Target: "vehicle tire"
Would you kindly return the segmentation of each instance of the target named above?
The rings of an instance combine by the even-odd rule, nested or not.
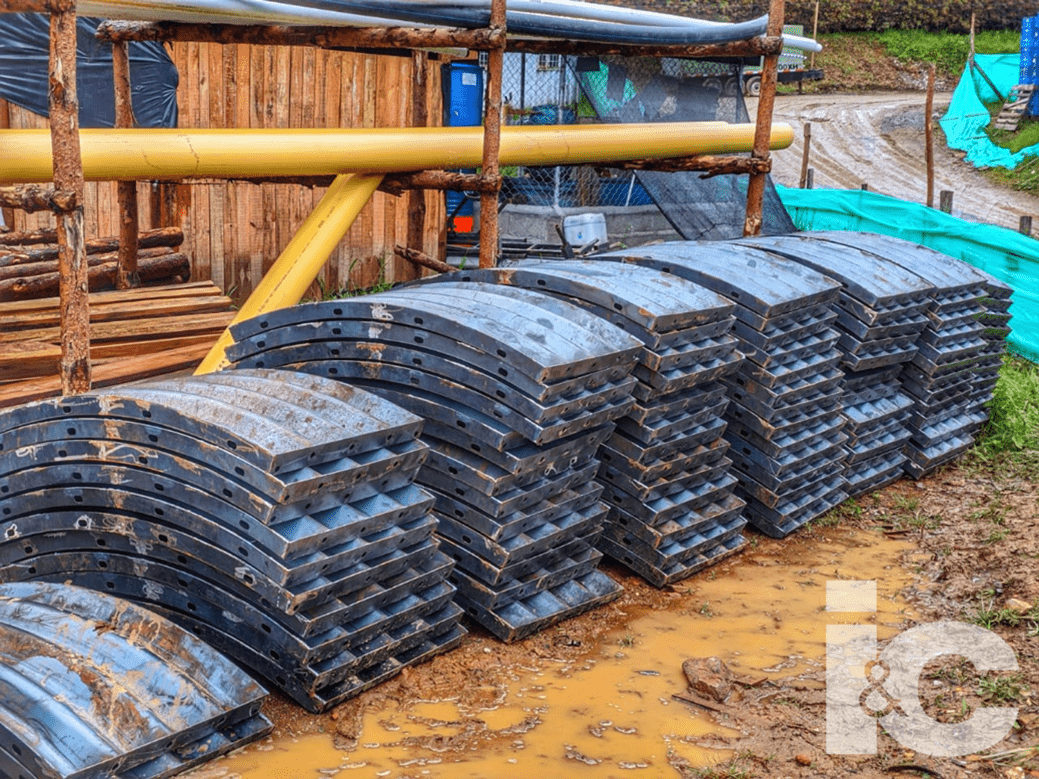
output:
[[[703,84],[704,88],[710,90],[714,90],[720,92],[722,91],[722,83],[720,79],[716,77],[710,77],[705,80]]]
[[[737,77],[731,77],[726,79],[723,85],[722,91],[722,95],[726,97],[733,97],[737,95],[739,88],[739,81]]]
[[[756,97],[760,95],[761,87],[761,76],[756,74],[750,76],[745,80],[744,89],[746,95],[752,97]]]

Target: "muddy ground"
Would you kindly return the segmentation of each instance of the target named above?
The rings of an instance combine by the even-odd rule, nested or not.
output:
[[[971,777],[1039,777],[1039,581],[1036,577],[1039,539],[1034,527],[1039,503],[1039,464],[1032,471],[990,465],[971,455],[965,464],[949,467],[922,481],[902,480],[881,491],[848,503],[781,542],[753,533],[745,553],[722,563],[721,568],[756,565],[770,558],[797,560],[800,548],[865,532],[911,542],[900,563],[910,582],[902,594],[911,606],[899,629],[943,619],[963,621],[991,628],[1015,649],[1020,671],[978,674],[961,659],[950,658],[929,664],[918,689],[926,712],[940,722],[959,722],[980,706],[1009,706],[1018,708],[1017,725],[1003,741],[984,754],[940,759],[909,751],[881,732],[877,756],[848,757],[826,754],[824,669],[820,666],[788,678],[750,679],[714,710],[691,708],[738,732],[737,736],[704,738],[702,745],[731,751],[731,756],[716,766],[687,766],[678,761],[654,769],[653,777],[856,777],[931,776],[952,779]],[[645,612],[665,610],[687,614],[702,608],[696,578],[659,591],[615,566],[606,569],[626,587],[619,601],[515,644],[505,646],[475,626],[461,648],[420,666],[321,717],[308,715],[283,700],[268,707],[282,736],[319,732],[335,734],[337,746],[348,750],[356,745],[364,711],[405,708],[414,701],[455,700],[464,708],[480,709],[500,698],[515,672],[574,663],[602,652],[605,642],[617,643],[617,631]],[[463,754],[484,747],[491,736],[478,716],[458,724],[450,736],[431,736],[414,744],[415,754]],[[783,631],[783,614],[774,614],[776,631]],[[691,711],[675,711],[675,716],[690,716]]]
[[[781,542],[749,532],[751,543],[742,554],[720,564],[721,568],[756,565],[764,556],[797,560],[799,547],[862,532],[911,542],[899,563],[910,582],[902,594],[912,608],[899,629],[943,619],[964,621],[992,629],[1015,650],[1020,671],[980,674],[954,657],[928,665],[918,690],[926,712],[941,722],[960,722],[979,706],[1015,706],[1019,712],[1013,731],[984,755],[937,758],[909,751],[882,732],[876,756],[849,757],[826,754],[824,669],[736,687],[726,702],[697,712],[737,730],[737,736],[707,738],[703,745],[731,750],[731,757],[712,767],[673,764],[627,775],[712,779],[762,777],[886,777],[899,776],[1039,778],[1039,532],[1039,461],[1030,468],[996,466],[970,454],[966,461],[918,482],[903,480],[883,490],[848,503]],[[462,708],[478,709],[501,698],[511,676],[550,665],[575,664],[600,652],[638,615],[663,610],[686,614],[702,608],[695,578],[659,592],[615,565],[604,568],[626,588],[617,602],[512,645],[504,645],[474,625],[460,649],[404,672],[401,676],[319,717],[277,698],[268,708],[281,738],[319,732],[334,734],[338,746],[347,750],[356,745],[365,711],[404,708],[417,701],[456,700]],[[887,92],[867,95],[815,94],[780,96],[776,110],[777,120],[813,123],[812,158],[817,186],[855,188],[867,182],[871,189],[918,202],[924,199],[922,92]],[[957,209],[990,222],[1016,227],[1019,215],[1038,213],[1036,198],[996,187],[939,144],[936,189],[953,189]],[[414,744],[415,752],[466,753],[485,746],[490,734],[476,716],[456,724],[450,736],[431,736]],[[796,186],[801,164],[800,131],[794,148],[776,155],[774,174],[779,183]],[[889,87],[909,88],[903,69],[891,68]],[[935,113],[941,112],[949,94],[939,95]],[[782,613],[775,613],[775,630],[782,631]]]
[[[808,165],[814,170],[814,188],[859,189],[864,183],[872,191],[912,202],[925,203],[927,198],[927,174],[924,126],[925,92],[895,91],[862,94],[842,93],[781,95],[777,99],[774,114],[776,121],[790,123],[795,129],[794,145],[773,155],[773,178],[781,185],[799,187],[804,149],[803,126],[811,122]],[[935,129],[933,206],[937,207],[941,190],[953,191],[953,215],[1017,230],[1021,216],[1039,216],[1039,198],[995,184],[963,159],[962,154],[945,147],[940,130]],[[948,107],[951,92],[940,92],[934,97],[934,128]]]

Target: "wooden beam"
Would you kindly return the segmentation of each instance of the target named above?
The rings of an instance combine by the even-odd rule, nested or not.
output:
[[[143,22],[105,21],[97,29],[97,38],[106,41],[174,41],[266,45],[309,46],[334,49],[402,50],[420,48],[464,48],[483,50],[499,47],[505,32],[492,29],[379,27],[371,28],[344,27],[206,24],[167,22]]]
[[[380,189],[390,194],[399,195],[408,190],[415,189],[449,190],[454,191],[470,190],[483,194],[491,194],[496,196],[500,188],[500,183],[491,177],[474,174],[467,174],[438,170],[432,170],[409,174],[399,174],[386,176]]]
[[[7,208],[14,208],[29,212],[50,211],[55,213],[75,209],[77,202],[76,193],[71,191],[63,191],[39,185],[23,185],[12,187],[0,187],[0,206]]]
[[[498,195],[501,185],[499,161],[502,109],[503,60],[505,44],[506,12],[506,0],[491,0],[490,30],[500,34],[499,45],[489,50],[487,56],[487,81],[485,97],[482,175],[485,180],[493,184],[493,191],[482,190],[480,197],[480,239],[479,264],[481,268],[489,268],[497,265],[498,245]]]
[[[770,160],[770,137],[774,105],[778,80],[778,66],[779,52],[767,54],[763,62],[761,77],[761,87],[758,105],[756,129],[752,157],[759,160]],[[745,236],[757,235],[761,232],[763,217],[763,203],[767,174],[762,172],[755,172],[750,174],[748,185],[745,222],[743,232]],[[767,33],[770,38],[781,37],[784,23],[784,0],[771,0]]]
[[[62,300],[62,356],[60,364],[62,394],[69,395],[90,391],[91,383],[89,326],[88,279],[84,235],[83,193],[85,188],[80,149],[76,74],[77,18],[73,0],[60,0],[67,7],[52,13],[50,20],[49,104],[55,189],[74,194],[76,206],[57,215],[57,232],[59,240],[59,294]]]
[[[783,50],[782,37],[770,35],[727,44],[685,45],[670,45],[608,44],[593,42],[572,41],[561,39],[508,39],[506,50],[512,52],[562,54],[597,56],[661,56],[699,59],[710,58],[756,58],[773,54],[777,55]]]
[[[120,239],[118,253],[117,288],[126,289],[137,286],[139,282],[137,267],[139,222],[139,216],[136,181],[119,181],[117,185],[117,198],[120,217]],[[112,46],[115,105],[115,124],[117,128],[133,128],[136,124],[132,108],[132,102],[128,45],[127,41],[115,41]]]
[[[704,171],[704,178],[720,175],[734,174],[769,173],[773,164],[770,158],[763,160],[751,157],[704,155],[690,157],[669,159],[645,159],[610,163],[606,166],[632,170],[647,170],[673,172],[678,171]]]

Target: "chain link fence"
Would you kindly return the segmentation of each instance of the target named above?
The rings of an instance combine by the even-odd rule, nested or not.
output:
[[[508,124],[638,123],[723,121],[729,123],[748,123],[750,119],[742,96],[745,89],[753,90],[758,60],[709,61],[652,57],[592,57],[508,52],[503,66],[503,100]],[[512,204],[570,208],[627,207],[656,204],[678,233],[688,240],[731,238],[742,234],[747,178],[743,176],[718,176],[706,179],[696,172],[670,173],[637,172],[593,166],[565,166],[543,167],[518,166],[503,169],[503,200]],[[765,232],[783,232],[794,229],[770,184],[763,207]]]

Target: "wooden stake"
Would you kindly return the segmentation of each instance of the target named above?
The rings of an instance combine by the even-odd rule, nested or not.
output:
[[[117,185],[117,197],[120,214],[120,240],[117,279],[117,288],[125,289],[137,286],[139,282],[137,270],[139,219],[136,181],[120,181]],[[131,128],[136,125],[132,105],[128,43],[124,41],[113,42],[112,49],[115,101],[115,124],[117,128]]]
[[[417,51],[412,54],[412,113],[411,126],[416,127],[425,127],[428,123],[427,83],[428,53]],[[410,192],[406,245],[410,248],[422,252],[425,246],[426,197],[424,190]],[[413,265],[408,265],[401,268],[401,279],[414,279],[421,275]]]
[[[442,273],[446,273],[458,270],[446,263],[431,257],[419,250],[397,244],[394,247],[395,254],[406,259],[412,263]]]
[[[814,169],[809,167],[806,173],[805,186],[806,189],[813,189],[814,185]]]
[[[1019,224],[1019,232],[1027,236],[1032,236],[1032,216],[1028,215],[1024,215],[1020,217]]]
[[[84,234],[83,207],[84,181],[80,151],[76,75],[76,14],[74,2],[62,0],[63,7],[55,10],[50,19],[49,105],[55,189],[74,194],[76,207],[57,215],[57,231],[60,249],[59,253],[62,344],[60,370],[63,395],[70,395],[89,391],[91,383],[88,282]]]
[[[925,134],[925,157],[927,173],[927,185],[926,206],[933,208],[934,194],[934,163],[933,140],[933,107],[935,84],[936,66],[932,63],[929,68],[927,94],[925,105],[924,130]]]
[[[499,154],[502,106],[502,76],[505,41],[506,9],[505,0],[491,0],[490,30],[501,32],[500,45],[488,51],[487,80],[484,123],[484,141],[481,173],[484,179],[494,183],[495,192],[482,192],[480,199],[480,250],[479,267],[484,268],[494,267],[497,263],[498,245],[498,192],[501,182],[498,158]]]
[[[816,0],[814,8],[812,40],[816,40],[818,36],[818,28],[820,5],[819,0]],[[812,51],[810,55],[810,69],[814,69],[815,65],[815,58],[816,52]]]
[[[758,106],[756,129],[752,157],[761,160],[768,160],[770,156],[769,143],[777,83],[778,53],[770,54],[764,58],[761,76],[761,88]],[[763,202],[767,173],[752,173],[749,178],[747,195],[746,216],[743,232],[745,236],[759,235],[763,219]],[[784,16],[784,0],[771,0],[769,14],[768,35],[778,37],[782,35]]]
[[[802,164],[799,182],[799,188],[803,189],[806,188],[807,177],[809,168],[809,162],[811,139],[811,122],[806,122],[804,128],[803,149]]]

